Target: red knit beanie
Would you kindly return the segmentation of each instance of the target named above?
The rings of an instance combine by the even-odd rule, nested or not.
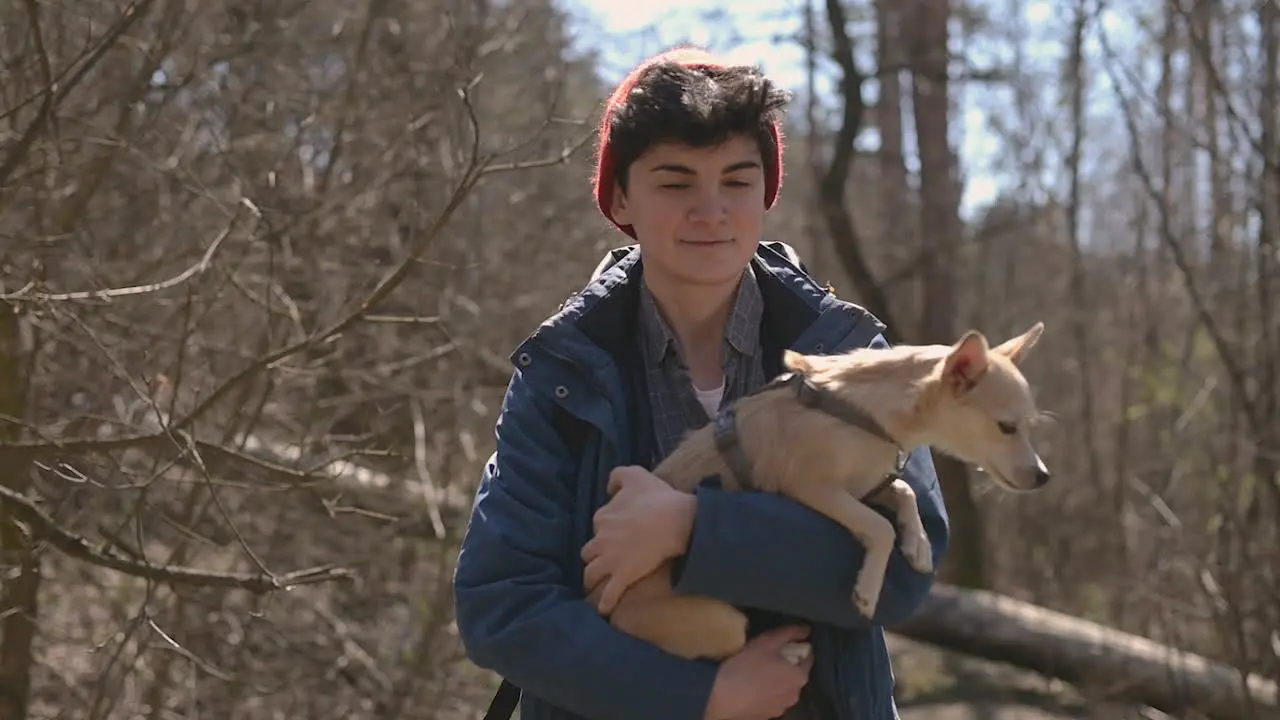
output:
[[[606,102],[599,130],[599,146],[594,186],[598,206],[602,213],[621,230],[632,238],[636,237],[632,225],[621,225],[614,221],[610,213],[615,180],[614,156],[610,139],[610,122],[613,109],[626,101],[638,79],[653,65],[665,62],[674,62],[687,67],[725,67],[729,64],[705,50],[689,47],[682,47],[662,53],[642,62],[620,83]],[[766,162],[764,203],[766,210],[773,206],[781,186],[783,174],[783,131],[776,120],[771,129],[777,155],[772,163]]]

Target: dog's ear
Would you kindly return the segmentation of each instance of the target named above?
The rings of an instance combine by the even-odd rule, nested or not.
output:
[[[784,349],[782,357],[782,363],[785,368],[794,372],[804,374],[812,372],[814,368],[808,357],[798,352],[788,349]]]
[[[954,345],[943,364],[942,377],[944,384],[956,394],[960,395],[973,389],[988,367],[988,359],[989,345],[984,335],[975,330],[970,330]]]
[[[1021,363],[1026,356],[1035,346],[1043,333],[1045,327],[1043,322],[1038,322],[1022,335],[1010,339],[995,348],[994,351],[1005,356],[1016,365]]]

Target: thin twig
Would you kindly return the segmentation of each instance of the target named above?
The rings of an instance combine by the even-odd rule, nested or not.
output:
[[[100,290],[67,292],[63,293],[33,293],[28,290],[32,287],[30,283],[14,293],[0,295],[0,300],[57,301],[98,300],[109,300],[128,296],[148,294],[175,287],[208,270],[212,265],[213,258],[237,225],[239,218],[237,213],[210,244],[200,260],[177,275],[162,281],[140,285]]]
[[[420,400],[412,397],[409,403],[411,409],[414,438],[414,448],[415,468],[417,472],[434,531],[438,540],[442,540],[447,536],[434,483],[427,464],[426,427],[425,419]]]

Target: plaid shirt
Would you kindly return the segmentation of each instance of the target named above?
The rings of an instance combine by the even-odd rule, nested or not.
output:
[[[711,420],[698,400],[686,364],[680,356],[675,336],[662,316],[648,287],[642,283],[640,305],[643,356],[655,432],[655,466],[675,448],[685,435]],[[723,344],[724,393],[720,404],[725,405],[765,384],[761,360],[760,331],[763,302],[753,271],[749,268],[744,274],[732,309]],[[819,702],[811,682],[803,689],[801,702],[789,710],[781,720],[815,720],[831,714]]]
[[[711,421],[696,396],[687,365],[680,355],[677,339],[660,313],[647,285],[642,283],[640,305],[643,357],[653,417],[656,450],[655,465],[668,455],[686,434]],[[726,404],[762,386],[765,382],[760,356],[760,322],[763,310],[763,302],[753,271],[749,268],[744,274],[732,309],[723,344],[722,357],[725,382],[722,404]]]

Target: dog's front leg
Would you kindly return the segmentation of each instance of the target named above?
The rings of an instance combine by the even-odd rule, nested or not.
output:
[[[864,563],[856,578],[852,596],[855,606],[869,619],[873,617],[879,598],[889,558],[895,543],[895,531],[893,525],[883,516],[840,487],[824,486],[799,489],[792,494],[792,498],[841,524],[865,546],[866,552]]]
[[[922,574],[932,572],[933,567],[931,542],[924,528],[919,512],[917,497],[912,488],[902,478],[894,480],[886,489],[890,505],[897,515],[899,530],[899,543],[905,557],[913,569]]]

